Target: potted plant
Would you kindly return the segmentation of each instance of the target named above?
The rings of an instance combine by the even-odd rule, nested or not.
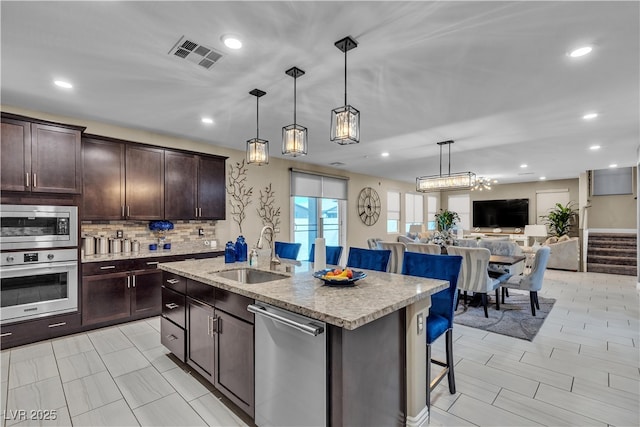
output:
[[[569,233],[573,224],[575,217],[578,212],[575,208],[574,202],[569,202],[564,206],[560,203],[556,203],[555,207],[549,210],[547,215],[541,217],[546,220],[545,224],[548,225],[551,234],[558,237]]]
[[[435,214],[435,218],[438,226],[438,231],[447,231],[451,229],[456,222],[460,220],[460,218],[457,212],[450,211],[447,209],[443,210],[441,209],[439,213]]]

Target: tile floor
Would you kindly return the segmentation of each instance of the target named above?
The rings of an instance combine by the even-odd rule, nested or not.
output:
[[[638,426],[640,399],[640,303],[635,277],[547,270],[541,296],[555,298],[557,302],[534,341],[530,342],[457,325],[454,327],[457,393],[451,396],[445,383],[441,384],[432,396],[431,426],[522,426],[526,425],[579,426]],[[218,396],[173,362],[159,343],[159,318],[154,318],[1,351],[1,381],[0,400],[4,415],[3,426],[51,425],[110,426],[245,426],[244,422],[221,402]],[[39,422],[21,419],[20,409],[25,409],[29,418],[31,410],[56,410],[56,420]],[[438,342],[433,354],[442,356],[443,349]],[[46,416],[46,411],[34,415]]]

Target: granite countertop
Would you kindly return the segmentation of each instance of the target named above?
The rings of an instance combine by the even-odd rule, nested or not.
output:
[[[160,269],[226,290],[343,328],[352,330],[428,297],[432,294],[448,287],[447,281],[365,270],[367,276],[357,282],[356,286],[343,288],[324,286],[322,281],[312,276],[313,266],[310,262],[303,262],[290,273],[285,272],[285,265],[280,265],[277,272],[287,276],[286,278],[258,284],[244,284],[215,275],[216,272],[240,268],[250,268],[246,262],[229,264],[225,264],[223,258],[208,259],[166,263],[159,264]],[[263,257],[257,269],[269,272],[268,257]]]
[[[169,256],[196,254],[212,252],[218,252],[223,253],[225,249],[213,248],[202,243],[190,244],[177,244],[173,243],[171,249],[166,250],[161,248],[153,251],[149,250],[147,245],[144,249],[137,252],[133,252],[110,254],[82,255],[81,262],[85,263],[122,260]]]

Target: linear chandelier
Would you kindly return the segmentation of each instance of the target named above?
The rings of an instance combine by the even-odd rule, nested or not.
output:
[[[256,137],[247,141],[246,146],[246,154],[247,164],[252,164],[260,166],[269,163],[269,145],[267,140],[259,139],[259,111],[258,106],[259,98],[265,95],[267,93],[259,89],[255,89],[249,92],[252,95],[256,97]]]
[[[356,109],[348,104],[347,99],[347,52],[357,47],[357,43],[351,37],[347,37],[335,42],[335,46],[343,52],[345,60],[344,75],[345,87],[344,106],[332,110],[331,115],[331,130],[330,141],[334,142],[341,145],[355,144],[359,143],[360,119],[360,112]]]
[[[296,120],[297,100],[297,89],[296,84],[297,78],[304,75],[304,71],[294,66],[286,71],[285,73],[294,78],[294,119],[293,124],[286,126],[282,128],[282,154],[294,157],[299,156],[306,155],[308,142],[307,128],[297,124]]]
[[[451,166],[450,157],[451,153],[450,148],[454,142],[453,139],[436,143],[440,146],[440,171],[439,175],[416,177],[416,191],[421,192],[430,192],[442,190],[462,189],[469,188],[475,185],[476,179],[476,175],[472,172],[466,172],[450,173]],[[446,144],[449,148],[449,154],[448,175],[442,175],[442,146]]]

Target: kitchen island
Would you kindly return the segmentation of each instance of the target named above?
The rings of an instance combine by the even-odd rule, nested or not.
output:
[[[225,369],[220,363],[228,352],[220,343],[226,327],[218,331],[218,319],[231,326],[239,338],[253,323],[253,314],[243,310],[251,303],[264,303],[326,324],[326,384],[326,425],[419,425],[426,420],[426,377],[425,325],[431,295],[448,287],[446,281],[363,270],[368,275],[352,287],[328,287],[312,276],[312,264],[304,262],[299,266],[280,265],[276,276],[265,282],[249,284],[220,275],[224,271],[249,268],[246,263],[226,264],[219,258],[159,264],[165,274],[163,281],[167,287],[182,286],[185,298],[184,344],[186,351],[182,358],[191,366],[190,347],[197,349],[200,340],[193,337],[189,327],[194,320],[188,316],[191,310],[197,311],[204,302],[211,306],[211,314],[206,316],[207,330],[205,335],[213,338],[217,334],[218,349],[212,343],[212,369],[202,371],[202,363],[193,363],[194,367],[223,392],[228,392],[233,401],[254,418],[253,390],[238,388],[238,393],[220,383],[218,378],[233,373],[245,375],[255,360],[262,357],[258,350],[245,361],[244,368]],[[180,328],[168,321],[170,314],[162,318],[172,342],[179,342]],[[269,264],[261,263],[255,270],[269,273]],[[174,288],[165,291],[172,296],[179,295]],[[242,307],[240,311],[231,312],[229,307]],[[203,296],[209,288],[211,297]],[[254,385],[253,378],[244,384]],[[231,363],[237,365],[237,354]]]

